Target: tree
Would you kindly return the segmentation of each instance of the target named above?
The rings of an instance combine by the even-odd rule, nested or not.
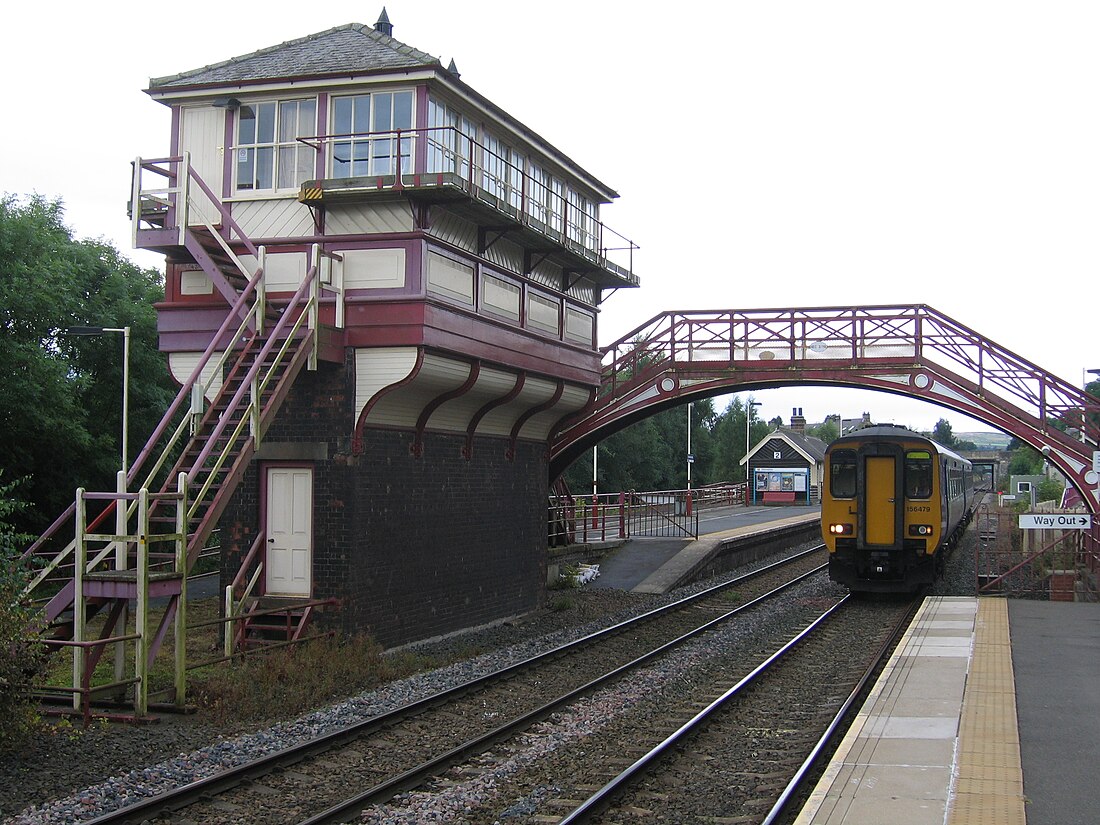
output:
[[[136,267],[111,246],[99,241],[76,241],[63,223],[62,203],[35,196],[23,201],[7,194],[0,199],[0,368],[5,379],[0,385],[0,469],[7,478],[26,479],[23,492],[29,507],[11,515],[16,530],[36,534],[69,504],[77,487],[111,490],[120,462],[123,357],[121,335],[77,338],[64,335],[65,328],[76,326],[131,327],[131,365],[128,454],[133,457],[161,417],[175,394],[164,357],[158,352],[155,302],[164,296],[160,272]]]
[[[826,444],[830,444],[840,436],[840,424],[838,415],[829,415],[822,424],[806,427],[806,435],[817,438]]]
[[[932,440],[950,449],[958,451],[972,450],[976,450],[976,446],[973,442],[959,439],[953,432],[952,425],[946,419],[942,418],[937,421],[931,436]]]
[[[598,445],[597,463],[598,485],[602,493],[630,490],[684,489],[687,481],[687,415],[685,405],[654,414],[609,436]],[[692,485],[696,487],[714,480],[714,443],[712,431],[716,417],[711,398],[692,402]],[[563,473],[568,488],[575,493],[591,491],[592,477],[591,451],[587,451]]]
[[[725,410],[716,417],[713,431],[714,451],[715,455],[713,473],[714,481],[736,482],[745,480],[746,466],[740,463],[746,453],[748,448],[758,443],[771,429],[768,424],[753,416],[748,444],[746,446],[746,404],[736,395]]]
[[[36,635],[28,632],[39,614],[35,608],[21,600],[21,594],[29,579],[30,570],[20,558],[22,549],[30,537],[17,531],[11,524],[12,516],[27,505],[15,495],[18,482],[4,483],[0,472],[0,650],[4,651],[0,659],[0,751],[11,751],[32,728],[35,718],[35,700],[31,690],[33,677],[40,669],[45,659],[45,648]]]

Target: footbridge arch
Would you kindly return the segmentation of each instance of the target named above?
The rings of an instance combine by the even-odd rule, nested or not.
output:
[[[1015,436],[1044,454],[1077,488],[1092,514],[1100,512],[1092,455],[1100,438],[1100,401],[926,304],[798,309],[718,310],[662,313],[604,349],[601,385],[588,407],[562,422],[550,444],[551,477],[558,475],[587,448],[616,431],[665,408],[691,400],[731,392],[790,385],[825,385],[879,390],[927,401],[965,414]]]

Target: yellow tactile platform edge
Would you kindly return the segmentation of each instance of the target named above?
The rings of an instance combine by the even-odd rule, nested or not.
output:
[[[964,693],[953,792],[948,808],[947,825],[1025,825],[1026,821],[1008,617],[1008,604],[1004,599],[980,598],[979,602],[972,659]]]

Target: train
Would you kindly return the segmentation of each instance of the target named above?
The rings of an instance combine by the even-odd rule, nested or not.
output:
[[[872,425],[839,437],[826,449],[821,525],[823,539],[828,549],[830,578],[856,592],[881,593],[912,592],[942,577],[948,553],[963,533],[982,494],[972,462],[925,436],[897,425]]]

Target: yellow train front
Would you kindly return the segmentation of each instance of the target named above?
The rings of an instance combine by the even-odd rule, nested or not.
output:
[[[965,528],[974,499],[972,463],[926,437],[896,425],[879,425],[858,430],[833,442],[826,451],[824,489],[822,493],[822,534],[829,551],[830,578],[854,591],[881,592],[909,592],[942,576],[946,553]]]

